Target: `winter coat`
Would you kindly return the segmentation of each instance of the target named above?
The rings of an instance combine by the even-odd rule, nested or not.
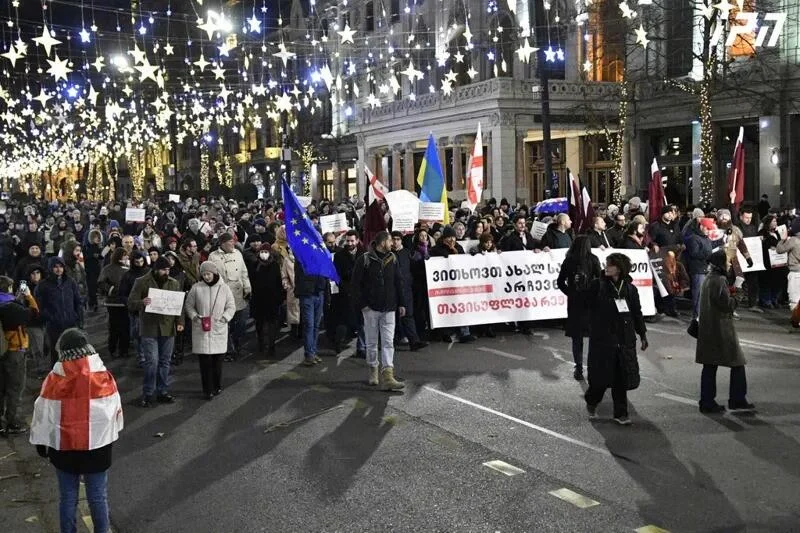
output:
[[[300,261],[294,261],[294,295],[298,298],[317,295],[325,292],[329,285],[329,280],[325,276],[306,274],[306,273]]]
[[[668,224],[661,220],[651,223],[648,229],[652,242],[661,247],[675,246],[676,245],[681,244],[681,235],[677,228],[677,224],[673,222]]]
[[[185,313],[191,324],[192,352],[196,354],[223,354],[227,352],[228,334],[228,326],[236,311],[236,303],[233,293],[227,284],[220,278],[215,284],[210,286],[204,281],[199,282],[194,284],[186,296]],[[211,331],[203,331],[201,317],[211,316]]]
[[[619,248],[621,243],[625,236],[625,228],[615,225],[606,230],[606,235],[610,243],[612,248]]]
[[[25,298],[24,304],[14,298],[14,296],[8,293],[4,293],[0,295],[0,323],[2,323],[2,331],[6,339],[9,351],[15,351],[24,350],[29,347],[29,341],[26,327],[32,325],[39,315],[39,311],[37,303],[34,297],[29,293]]]
[[[614,242],[609,234],[605,231],[597,231],[593,229],[587,233],[589,238],[592,248],[598,248],[602,246],[609,248],[614,248]]]
[[[602,277],[593,281],[586,294],[589,304],[591,316],[591,332],[588,356],[588,380],[591,387],[607,388],[613,385],[617,376],[617,362],[621,363],[624,382],[627,390],[632,390],[638,387],[640,380],[639,369],[636,351],[636,335],[646,336],[646,328],[642,313],[637,289],[632,284],[630,278],[624,279],[618,296],[626,300],[629,312],[620,313],[616,305],[617,291],[610,278]]]
[[[352,285],[353,299],[357,304],[359,309],[366,307],[378,312],[394,312],[399,307],[406,307],[405,297],[403,285],[403,277],[400,271],[396,256],[391,252],[383,254],[378,252],[373,248],[361,257],[356,263],[353,275]]]
[[[551,224],[546,231],[542,238],[541,243],[542,248],[546,247],[551,249],[568,248],[571,246],[573,239],[569,232],[560,232],[555,224]]]
[[[699,324],[696,351],[696,363],[730,367],[741,366],[745,365],[745,359],[734,327],[733,314],[736,308],[736,300],[730,293],[725,275],[717,269],[713,269],[706,277],[701,287],[699,303]]]
[[[500,240],[500,249],[504,251],[510,251],[533,250],[536,248],[539,243],[535,241],[530,232],[525,231],[525,243],[523,243],[521,235],[515,230],[514,232],[507,235]]]
[[[118,263],[105,266],[101,271],[98,280],[98,286],[100,291],[106,295],[104,302],[105,307],[124,307],[125,305],[120,299],[119,292],[122,279],[128,268]]]
[[[70,327],[80,327],[83,321],[82,303],[77,283],[65,274],[59,278],[51,273],[47,278],[43,279],[37,287],[34,296],[40,307],[40,315],[44,320],[48,329],[57,330],[63,330]]]
[[[346,250],[340,250],[334,254],[334,264],[341,280],[338,285],[338,294],[332,294],[331,301],[331,312],[335,318],[336,324],[341,324],[345,325],[354,323],[358,323],[358,316],[360,316],[360,309],[352,297],[352,278],[356,263],[365,252],[357,249],[354,254]]]
[[[82,301],[86,301],[88,294],[86,269],[78,260],[74,258],[73,253],[75,249],[80,244],[76,241],[72,240],[64,243],[63,247],[65,268],[65,274],[72,278],[77,283]]]
[[[176,326],[183,323],[183,316],[164,315],[145,312],[144,298],[148,297],[150,288],[183,292],[177,281],[169,276],[163,286],[159,287],[155,279],[152,270],[136,280],[128,298],[128,307],[130,312],[139,314],[140,324],[140,335],[143,337],[176,336]]]
[[[687,267],[689,276],[704,274],[707,268],[707,260],[711,255],[713,248],[712,244],[708,237],[704,236],[695,224],[693,227],[689,228],[685,237],[686,250],[684,254],[684,261]]]
[[[199,258],[196,252],[191,258],[181,251],[178,254],[178,261],[184,273],[184,283],[183,285],[184,291],[188,291],[196,283],[200,281],[199,266]]]
[[[584,272],[579,262],[571,257],[566,258],[562,264],[557,281],[558,288],[567,296],[567,317],[565,325],[565,333],[567,337],[589,337],[591,332],[591,314],[588,300],[584,292],[594,280],[601,278],[601,267],[598,258],[592,254],[590,258],[590,272]]]
[[[150,269],[146,267],[137,268],[133,266],[124,272],[120,280],[118,291],[119,302],[128,307],[128,298],[137,279],[149,273]]]
[[[102,233],[98,230],[91,230],[88,235],[87,243],[83,245],[84,266],[88,276],[98,276],[101,270],[102,264],[102,248],[103,250]],[[99,244],[94,244],[91,240],[94,233],[100,236],[101,240]]]
[[[17,284],[23,280],[27,281],[31,267],[38,266],[42,268],[42,272],[46,274],[49,273],[46,260],[43,256],[33,257],[27,255],[18,261],[14,274],[14,279]]]
[[[250,314],[255,319],[275,320],[279,318],[280,307],[285,298],[285,292],[282,285],[281,269],[282,259],[279,254],[272,252],[267,262],[259,260],[253,269],[252,286],[253,291],[250,304]]]
[[[221,248],[209,254],[209,261],[215,264],[219,272],[221,280],[225,282],[231,290],[236,300],[236,311],[244,310],[247,306],[246,298],[251,294],[251,285],[247,270],[242,254],[237,249],[230,253],[226,253]]]
[[[787,265],[790,272],[800,272],[800,236],[793,236],[788,239],[780,242],[776,246],[777,253],[787,253]]]

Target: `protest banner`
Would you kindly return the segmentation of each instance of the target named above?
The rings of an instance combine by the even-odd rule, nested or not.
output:
[[[150,288],[147,297],[151,299],[151,303],[145,307],[145,312],[149,313],[165,315],[180,316],[183,310],[183,306],[185,294],[183,291],[179,291],[163,290],[154,288]]]
[[[126,216],[125,218],[126,222],[144,222],[146,216],[145,209],[133,208],[126,208]]]
[[[442,222],[444,219],[445,207],[443,203],[439,202],[421,202],[419,205],[419,220],[422,220],[432,222]]]
[[[546,232],[549,224],[542,222],[538,221],[534,221],[531,228],[531,234],[534,240],[540,241]]]
[[[777,227],[776,230],[779,236],[779,240],[785,240],[788,236],[788,229],[786,224],[784,224]]]
[[[657,286],[659,293],[662,298],[668,296],[668,293],[666,289],[667,282],[666,273],[663,267],[663,255],[650,252],[649,256],[650,258],[650,265],[653,272],[653,278]]]
[[[324,215],[319,218],[320,224],[320,229],[323,234],[329,232],[338,233],[349,230],[349,227],[346,213],[338,213],[331,215]]]
[[[385,196],[392,218],[392,230],[403,232],[412,232],[419,218],[420,203],[418,197],[409,191],[405,190],[397,190],[387,193]]]
[[[457,242],[463,249],[465,253],[469,254],[471,249],[477,247],[479,243],[479,239],[465,239],[457,241]]]
[[[180,196],[179,194],[169,194],[168,196],[168,200],[171,202],[179,203],[181,201]]]
[[[778,268],[787,266],[788,262],[788,253],[779,254],[774,248],[769,248],[768,252],[771,268]]]
[[[506,322],[558,319],[567,317],[567,297],[557,288],[557,278],[567,250],[559,249],[541,253],[521,251],[476,255],[452,255],[447,258],[437,257],[425,261],[431,323],[432,328],[453,327]],[[631,259],[633,284],[637,287],[643,315],[655,315],[652,271],[646,250],[606,250],[592,249],[602,264],[610,253],[622,253]]]
[[[765,270],[764,260],[763,262],[762,242],[759,236],[744,238],[742,242],[744,243],[753,262],[753,267],[747,267],[747,262],[741,251],[737,250],[737,254],[738,262],[742,272],[753,272]]]

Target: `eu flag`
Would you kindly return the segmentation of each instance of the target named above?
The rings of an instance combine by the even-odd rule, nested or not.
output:
[[[432,133],[429,136],[427,147],[417,178],[417,182],[420,187],[419,197],[422,202],[440,202],[444,204],[444,224],[449,224],[449,213],[446,187],[444,177],[435,142]]]
[[[282,189],[287,240],[290,247],[296,259],[301,265],[306,274],[323,276],[336,282],[340,281],[330,253],[324,245],[322,238],[318,231],[314,228],[308,215],[285,180],[282,180]]]

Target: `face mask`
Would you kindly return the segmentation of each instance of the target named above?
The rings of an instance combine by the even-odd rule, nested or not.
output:
[[[262,252],[258,254],[260,259],[265,261],[268,259],[269,255],[267,252]]]

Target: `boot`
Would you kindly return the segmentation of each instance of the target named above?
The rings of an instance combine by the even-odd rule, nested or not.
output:
[[[373,367],[369,367],[369,377],[368,384],[372,386],[377,386],[379,383],[379,370],[377,366]]]
[[[383,384],[383,390],[390,391],[398,391],[402,390],[405,386],[405,384],[396,380],[394,376],[394,369],[391,367],[385,367],[381,372],[381,376]]]

